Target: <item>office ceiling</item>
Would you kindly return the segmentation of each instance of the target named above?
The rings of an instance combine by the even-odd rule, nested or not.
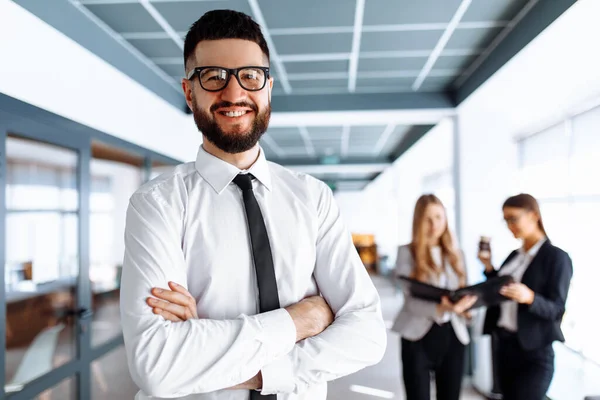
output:
[[[470,67],[527,4],[528,0],[473,0],[465,7],[466,2],[461,0],[248,0],[218,0],[214,1],[188,0],[82,0],[77,2],[94,17],[159,68],[177,87],[183,75],[182,51],[185,34],[192,23],[204,13],[213,9],[229,8],[247,13],[260,22],[269,41],[274,75],[276,79],[274,94],[328,94],[335,93],[441,91],[448,89]],[[450,24],[457,23],[442,49],[438,45]],[[461,20],[453,22],[453,18],[458,12],[462,14]]]
[[[45,7],[37,0],[13,0],[50,23],[171,103],[184,107],[179,85],[184,72],[182,56],[184,36],[190,25],[208,10],[228,8],[248,13],[261,25],[271,50],[271,68],[275,77],[273,108],[285,103],[292,113],[296,104],[313,105],[320,102],[343,109],[342,100],[351,102],[362,99],[362,104],[373,104],[370,99],[393,95],[402,96],[406,104],[419,100],[429,100],[431,95],[443,95],[448,104],[456,104],[455,95],[463,86],[477,87],[483,80],[473,76],[536,4],[538,0],[197,0],[58,0],[53,8]],[[310,124],[270,128],[261,143],[270,159],[285,165],[323,165],[359,163],[381,166],[393,161],[422,135],[427,132],[427,126],[408,126],[383,120],[378,124],[358,125],[352,122],[338,126],[316,126]],[[317,176],[347,190],[361,189],[381,171],[377,168],[367,168],[368,172],[339,168],[312,172]],[[513,56],[526,42],[509,46]],[[566,0],[552,0],[565,9]],[[379,101],[388,108],[398,108],[385,101]]]

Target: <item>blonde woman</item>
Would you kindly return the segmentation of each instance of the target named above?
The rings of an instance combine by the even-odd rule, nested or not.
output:
[[[401,335],[401,354],[404,384],[407,400],[430,400],[430,373],[435,372],[437,400],[459,400],[464,367],[465,347],[470,340],[466,324],[466,312],[477,299],[472,296],[463,297],[458,303],[452,303],[445,297],[440,304],[414,298],[404,289],[404,304],[395,321],[392,329]],[[451,289],[455,289],[466,285],[467,279],[462,253],[457,247],[449,230],[445,208],[442,203],[436,196],[430,194],[421,196],[416,203],[413,220],[412,243],[399,247],[396,268],[396,276],[407,276],[429,284]]]

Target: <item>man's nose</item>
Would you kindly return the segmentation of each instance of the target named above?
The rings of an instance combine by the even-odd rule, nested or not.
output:
[[[226,88],[221,91],[221,99],[228,102],[235,103],[239,102],[243,100],[247,100],[247,91],[241,87],[236,77],[232,75],[228,84]]]

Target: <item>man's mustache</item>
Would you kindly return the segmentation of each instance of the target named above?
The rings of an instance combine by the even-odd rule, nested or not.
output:
[[[254,104],[247,102],[243,102],[233,103],[225,101],[221,101],[223,102],[216,103],[211,106],[210,109],[211,112],[215,112],[216,110],[220,108],[237,107],[241,107],[250,108],[252,111],[257,112],[258,110],[257,106]]]

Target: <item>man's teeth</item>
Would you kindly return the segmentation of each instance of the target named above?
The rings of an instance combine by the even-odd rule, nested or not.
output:
[[[224,115],[230,117],[239,117],[247,113],[247,111],[228,111],[230,112],[225,112]]]

